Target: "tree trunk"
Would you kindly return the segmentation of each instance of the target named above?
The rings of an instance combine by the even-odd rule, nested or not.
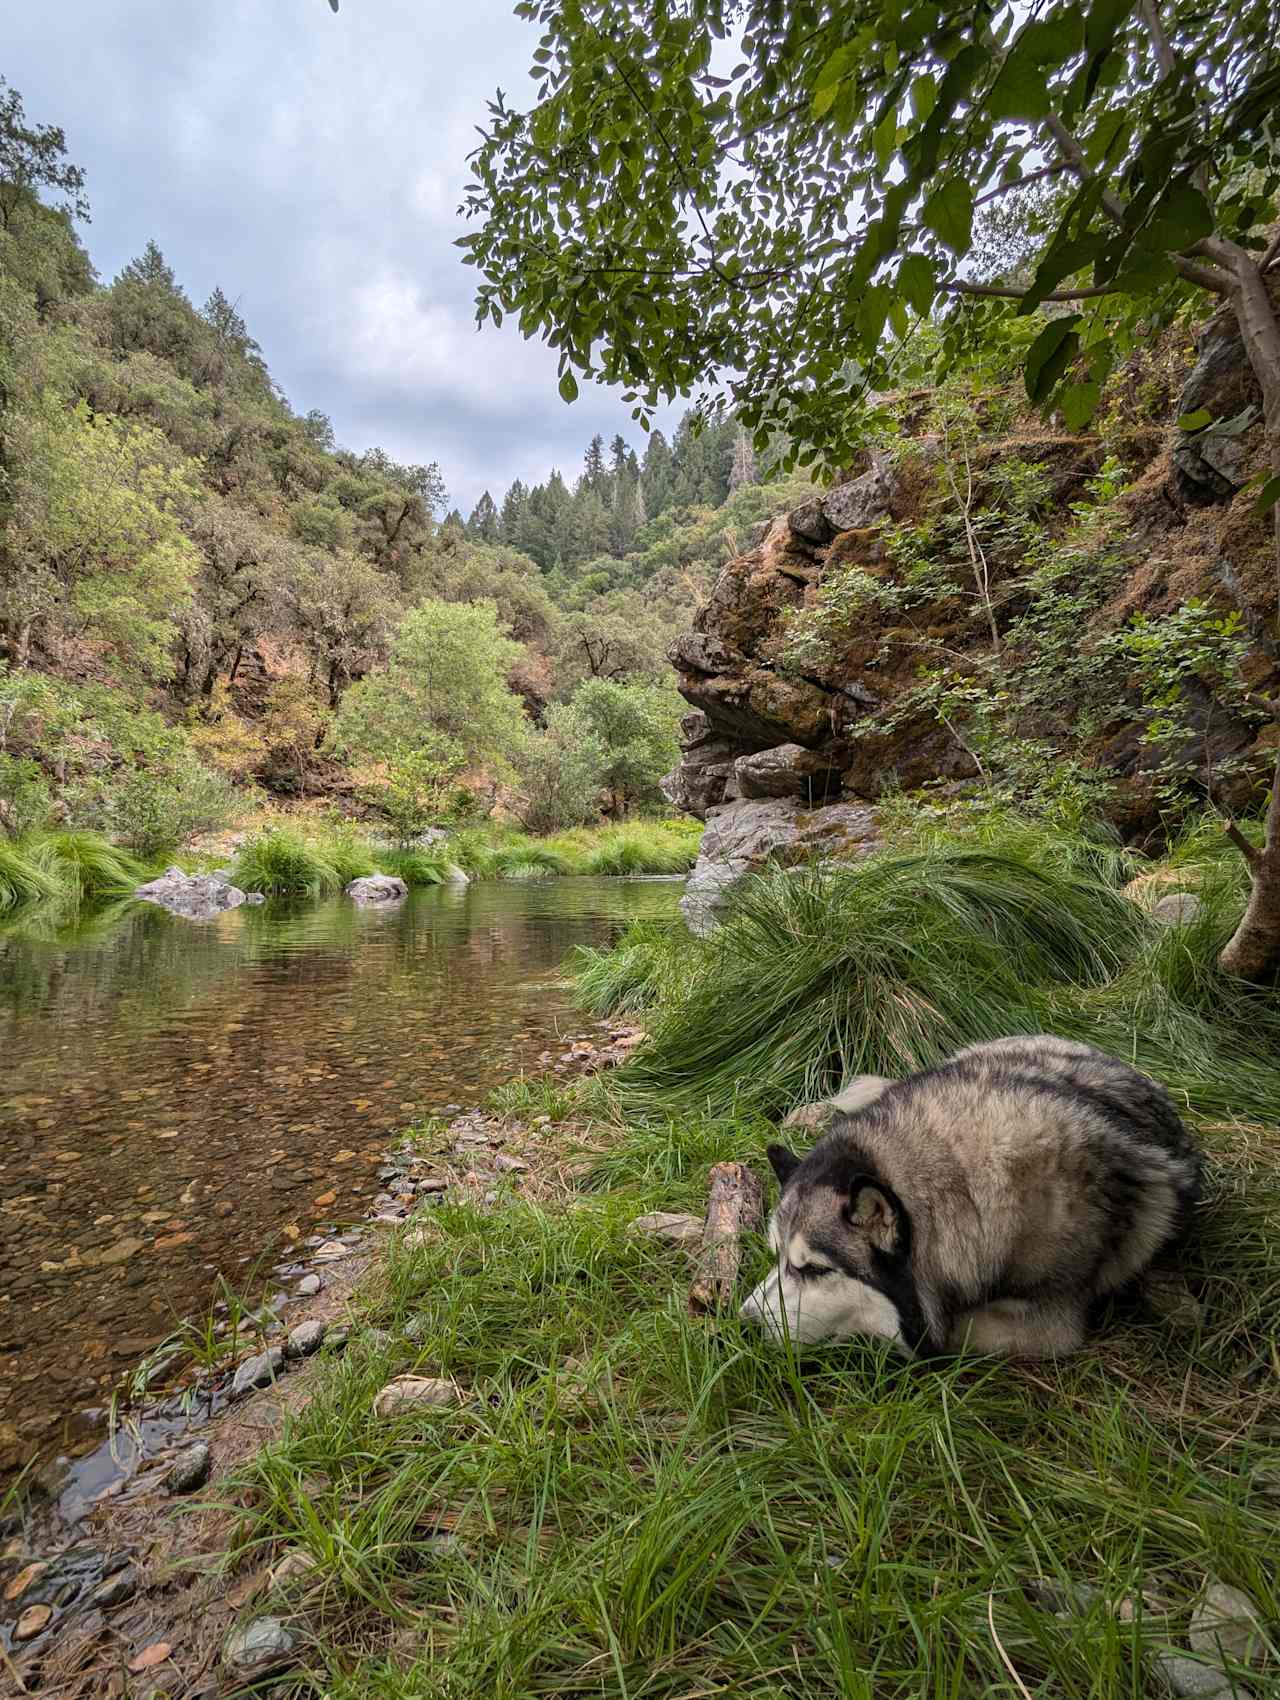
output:
[[[1264,847],[1249,854],[1247,858],[1251,877],[1251,890],[1247,906],[1234,934],[1222,953],[1219,964],[1225,971],[1239,978],[1258,983],[1273,980],[1280,972],[1280,760],[1278,756],[1272,784]]]

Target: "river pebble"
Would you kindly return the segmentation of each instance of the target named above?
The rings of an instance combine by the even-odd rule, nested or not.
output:
[[[326,1324],[320,1320],[311,1320],[300,1324],[291,1331],[286,1339],[285,1354],[288,1358],[296,1359],[308,1356],[316,1351],[323,1342],[326,1334]]]
[[[373,1403],[373,1414],[379,1417],[401,1415],[415,1408],[448,1408],[461,1404],[465,1398],[462,1390],[451,1379],[410,1376],[401,1376],[388,1383],[376,1396]]]
[[[1157,1656],[1154,1662],[1156,1670],[1168,1689],[1182,1700],[1253,1700],[1252,1691],[1230,1678],[1221,1668],[1176,1653],[1165,1653]]]
[[[224,1644],[222,1656],[224,1664],[239,1673],[251,1672],[269,1664],[281,1661],[292,1653],[297,1640],[278,1618],[264,1616],[234,1631]]]
[[[231,1387],[231,1398],[238,1398],[257,1388],[273,1381],[282,1369],[284,1358],[283,1350],[273,1347],[262,1353],[256,1355],[243,1362],[237,1371]]]
[[[108,1578],[95,1589],[92,1595],[92,1600],[95,1605],[105,1608],[114,1607],[132,1599],[137,1590],[138,1580],[136,1573],[129,1567]]]
[[[13,1635],[18,1642],[32,1639],[43,1631],[53,1618],[54,1612],[52,1605],[38,1604],[29,1607],[19,1616]]]
[[[1195,1606],[1188,1641],[1195,1652],[1220,1660],[1225,1657],[1256,1667],[1264,1665],[1267,1655],[1265,1632],[1256,1605],[1244,1591],[1211,1578]]]
[[[323,1289],[323,1283],[319,1275],[309,1273],[298,1282],[297,1291],[300,1296],[315,1296]]]
[[[165,1489],[172,1494],[184,1494],[192,1492],[202,1486],[208,1477],[211,1465],[210,1447],[205,1442],[197,1442],[181,1451],[165,1477]]]

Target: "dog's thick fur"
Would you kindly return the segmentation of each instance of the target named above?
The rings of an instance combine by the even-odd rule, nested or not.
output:
[[[897,1082],[859,1076],[834,1103],[836,1120],[802,1160],[780,1145],[768,1152],[783,1189],[769,1229],[778,1267],[745,1301],[742,1314],[801,1343],[871,1334],[889,1339],[913,1355],[966,1349],[1038,1357],[1069,1352],[1081,1345],[1091,1302],[1126,1287],[1161,1250],[1179,1241],[1200,1196],[1201,1156],[1165,1091],[1132,1067],[1091,1047],[1048,1035],[1007,1038],[964,1050],[942,1066]]]

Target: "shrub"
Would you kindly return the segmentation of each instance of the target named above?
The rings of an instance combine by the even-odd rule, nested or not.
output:
[[[521,822],[530,832],[547,833],[584,824],[600,816],[600,798],[608,760],[603,742],[582,713],[573,706],[555,705],[547,713],[545,730],[530,737],[519,759],[520,799],[517,810]]]
[[[217,829],[225,825],[241,802],[229,780],[187,757],[166,768],[135,768],[116,778],[106,796],[104,813],[115,837],[144,858],[152,859],[169,851],[195,832]]]
[[[16,757],[0,751],[0,834],[11,839],[18,839],[44,825],[51,811],[51,793],[38,764],[30,759]]]

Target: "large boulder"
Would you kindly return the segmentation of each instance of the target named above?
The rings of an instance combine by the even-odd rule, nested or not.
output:
[[[345,894],[360,906],[394,903],[401,901],[408,896],[408,888],[405,882],[397,877],[379,874],[356,878],[345,887]]]
[[[896,482],[889,462],[879,461],[870,471],[853,481],[837,486],[822,501],[822,511],[830,527],[832,535],[873,526],[889,518],[896,490]]]
[[[137,888],[134,893],[135,898],[161,907],[173,914],[192,920],[209,920],[248,901],[247,893],[232,884],[224,870],[209,874],[188,875],[180,867],[170,866],[161,876]]]
[[[823,801],[841,788],[841,763],[828,755],[791,742],[739,757],[734,766],[735,788],[739,797],[749,799],[794,797],[810,804]]]
[[[678,765],[659,782],[663,793],[676,808],[705,820],[708,810],[722,803],[737,760],[749,746],[716,732],[703,711],[695,710],[682,717],[680,724],[681,759]]]
[[[791,798],[740,799],[709,811],[699,855],[680,905],[690,930],[702,936],[712,931],[733,887],[748,874],[772,864],[787,867],[815,859],[854,859],[870,854],[879,847],[879,830],[871,808],[843,802],[810,809]]]

